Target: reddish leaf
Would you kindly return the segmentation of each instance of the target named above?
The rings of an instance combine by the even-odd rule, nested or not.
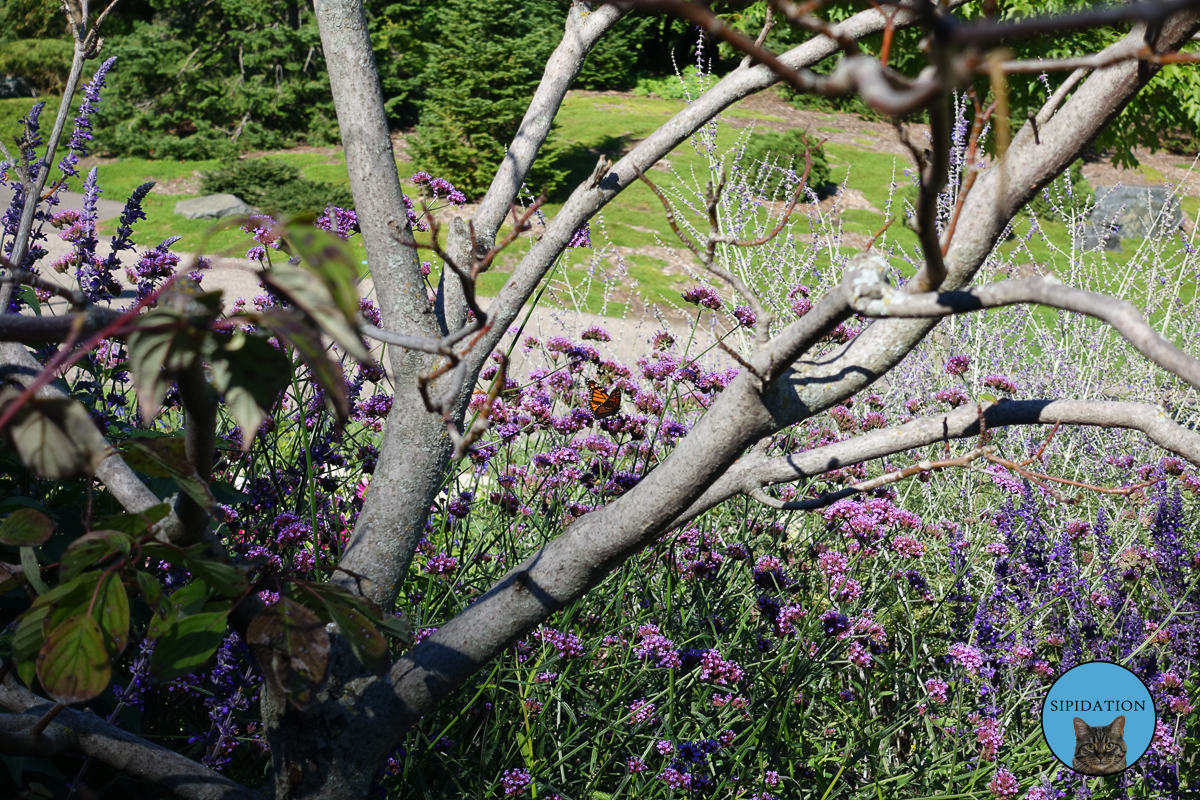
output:
[[[0,543],[19,547],[26,546],[37,546],[46,542],[54,532],[55,524],[51,519],[41,512],[31,508],[21,508],[9,515],[0,525]]]
[[[247,642],[264,674],[274,689],[287,697],[292,704],[303,709],[311,703],[326,677],[329,664],[329,640],[324,625],[315,613],[284,595],[275,604],[264,609],[252,621],[247,632]]]

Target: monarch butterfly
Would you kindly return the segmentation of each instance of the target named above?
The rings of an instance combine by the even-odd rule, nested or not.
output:
[[[587,383],[591,392],[590,403],[591,410],[597,419],[602,419],[616,415],[620,409],[622,394],[621,388],[617,387],[610,393],[606,391],[599,385],[588,378]]]

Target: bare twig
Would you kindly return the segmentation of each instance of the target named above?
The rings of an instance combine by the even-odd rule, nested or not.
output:
[[[775,23],[772,6],[768,4],[765,9],[765,17],[763,26],[755,40],[755,45],[762,46],[767,36]],[[740,63],[740,67],[746,68],[752,65],[753,61],[751,56],[747,54]]]
[[[0,254],[0,268],[8,270],[8,274],[0,275],[0,283],[5,283],[25,285],[63,297],[76,309],[82,309],[87,303],[87,298],[81,290],[70,288],[46,279],[27,270],[20,269],[7,258]]]
[[[807,70],[796,70],[789,67],[776,56],[739,32],[729,27],[715,14],[702,5],[681,0],[636,0],[636,6],[665,12],[692,22],[768,67],[777,75],[801,92],[829,96],[837,96],[857,92],[867,104],[884,114],[903,115],[920,109],[942,90],[941,78],[934,76],[924,76],[910,80],[880,64],[875,58],[862,55],[849,55],[842,59],[831,75],[818,75]],[[839,26],[821,34],[836,39],[843,37]]]
[[[839,500],[868,492],[922,473],[951,468],[968,466],[978,458],[988,456],[994,451],[993,447],[983,447],[974,449],[960,457],[934,461],[922,460],[910,466],[880,476],[873,479],[853,484],[845,489],[803,501],[784,501],[770,496],[761,488],[750,489],[746,494],[762,504],[779,510],[792,511],[802,511],[815,510],[826,507]]]
[[[1045,15],[1006,22],[987,20],[968,25],[954,25],[948,34],[949,40],[957,44],[985,46],[1002,40],[1035,36],[1046,34],[1061,34],[1104,27],[1120,22],[1141,21],[1152,23],[1160,22],[1172,15],[1196,6],[1189,0],[1164,0],[1159,2],[1144,2],[1114,5],[1061,15]]]

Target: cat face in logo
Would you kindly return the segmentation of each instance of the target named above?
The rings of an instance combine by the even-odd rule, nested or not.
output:
[[[1121,714],[1106,726],[1090,726],[1081,718],[1075,717],[1073,721],[1076,738],[1076,745],[1072,766],[1076,772],[1088,775],[1105,775],[1124,770],[1127,766],[1127,749],[1123,736],[1126,718]]]

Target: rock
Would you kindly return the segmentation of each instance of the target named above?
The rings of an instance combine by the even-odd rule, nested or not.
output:
[[[1119,238],[1143,238],[1176,230],[1182,225],[1183,215],[1179,205],[1171,190],[1162,186],[1096,186],[1097,203],[1087,220],[1076,233],[1076,245],[1086,251],[1103,245],[1108,250],[1121,250]]]
[[[6,99],[28,97],[35,97],[38,95],[36,88],[30,80],[24,77],[8,75],[0,79],[0,99]]]
[[[253,209],[239,198],[234,195],[221,193],[177,202],[174,208],[174,213],[183,216],[188,219],[209,219],[240,215],[253,214]]]

